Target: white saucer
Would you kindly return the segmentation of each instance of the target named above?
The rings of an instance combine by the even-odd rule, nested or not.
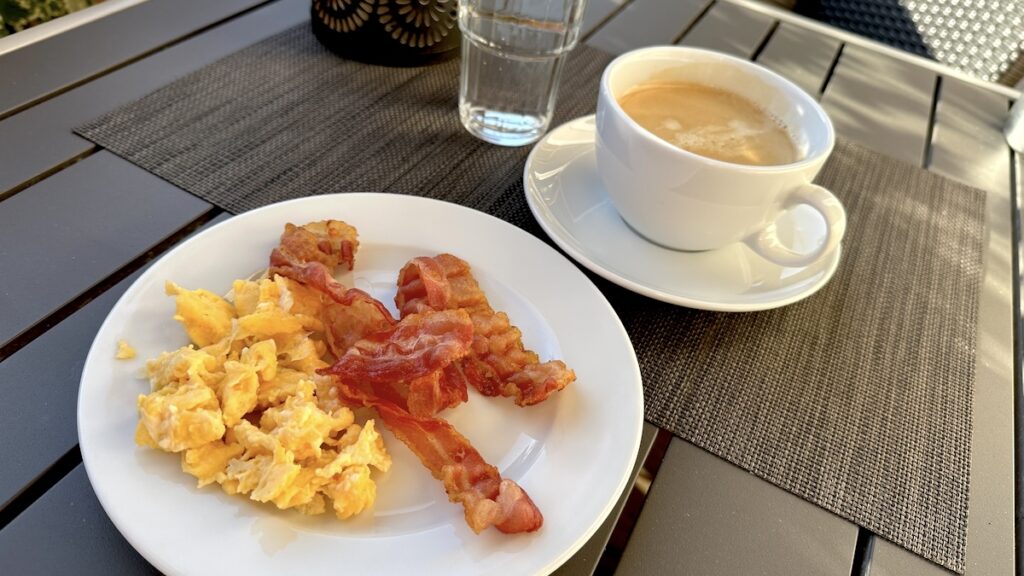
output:
[[[828,282],[838,266],[841,248],[825,259],[805,268],[786,268],[764,260],[742,243],[707,252],[687,252],[668,249],[647,241],[625,224],[612,205],[596,171],[594,149],[595,122],[593,115],[573,120],[552,131],[536,144],[527,161],[524,172],[524,185],[527,202],[540,225],[555,242],[573,258],[597,274],[632,291],[666,302],[698,309],[735,312],[765,310],[790,304],[810,296]],[[796,207],[779,219],[783,242],[797,250],[808,250],[825,236],[824,222],[817,213],[806,207]]]

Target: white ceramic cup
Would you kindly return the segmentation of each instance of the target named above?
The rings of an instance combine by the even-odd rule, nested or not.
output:
[[[598,171],[615,208],[630,226],[653,242],[675,249],[693,251],[712,250],[743,241],[762,257],[785,267],[805,267],[827,256],[841,243],[846,223],[845,211],[837,198],[827,190],[811,183],[834,148],[834,129],[827,115],[816,101],[788,80],[751,62],[715,52],[687,47],[668,46],[639,49],[618,57],[606,67],[601,80],[596,117],[596,156]],[[727,90],[748,99],[779,119],[789,130],[799,153],[798,162],[770,167],[735,164],[704,157],[676,147],[643,128],[624,112],[618,101],[631,87],[650,82],[694,82]],[[797,252],[780,241],[776,220],[784,211],[804,203],[821,213],[827,231],[819,244],[808,252]]]

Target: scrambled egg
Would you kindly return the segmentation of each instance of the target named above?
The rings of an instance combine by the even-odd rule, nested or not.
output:
[[[127,341],[122,339],[117,341],[117,350],[115,354],[115,359],[130,359],[136,357],[136,351]]]
[[[314,371],[328,365],[320,318],[323,304],[317,292],[280,276],[256,281],[235,281],[230,301],[206,290],[187,290],[169,281],[165,291],[176,298],[176,320],[182,323],[192,344],[147,361],[146,369],[153,391],[138,398],[139,420],[134,438],[139,445],[181,454],[182,470],[197,478],[199,487],[219,483],[225,492],[308,514],[320,514],[332,509],[338,518],[347,518],[371,506],[377,494],[370,467],[386,472],[392,463],[372,419],[357,425],[353,412],[339,401],[333,385]],[[119,356],[128,346],[119,344]]]

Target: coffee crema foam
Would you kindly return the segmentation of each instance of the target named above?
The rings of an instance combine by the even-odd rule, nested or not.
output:
[[[628,115],[640,125],[660,138],[682,149],[710,158],[730,163],[765,166],[789,164],[799,160],[799,153],[791,135],[782,122],[752,102],[730,91],[698,83],[684,82],[657,82],[638,85],[628,90],[619,100],[619,104]]]

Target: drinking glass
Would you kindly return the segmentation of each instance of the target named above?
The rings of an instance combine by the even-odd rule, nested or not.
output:
[[[538,140],[549,127],[555,103],[560,75],[567,55],[577,42],[585,0],[461,0],[459,10],[459,25],[463,36],[459,102],[460,119],[469,132],[486,141],[503,146],[521,146]]]

